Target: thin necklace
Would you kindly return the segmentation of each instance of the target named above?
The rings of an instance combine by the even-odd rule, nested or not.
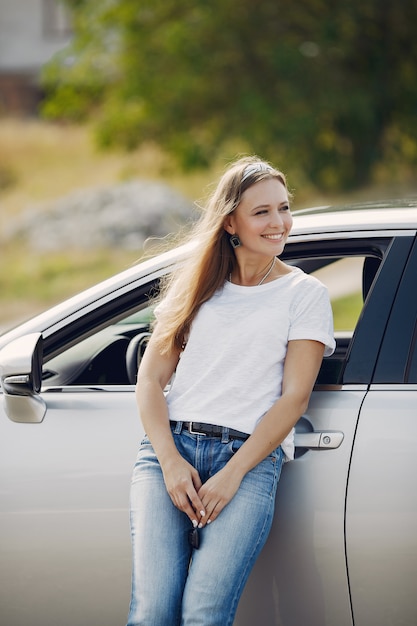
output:
[[[274,257],[272,261],[271,265],[268,270],[264,276],[260,281],[257,286],[260,286],[268,277],[271,273],[274,266],[275,265],[276,257]]]
[[[276,261],[276,257],[274,257],[269,268],[266,273],[262,278],[257,284],[256,286],[258,286],[262,285],[264,281],[268,278],[272,271],[274,267]],[[232,282],[231,273],[229,275],[229,282]]]

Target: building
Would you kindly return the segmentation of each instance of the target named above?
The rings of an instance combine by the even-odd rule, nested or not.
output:
[[[39,80],[41,67],[58,51],[68,44],[71,39],[71,23],[69,11],[60,0],[0,0],[0,113],[10,113],[18,115],[34,114],[41,95]]]

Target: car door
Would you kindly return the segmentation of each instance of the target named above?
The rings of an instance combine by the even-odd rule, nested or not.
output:
[[[65,325],[49,336],[49,343],[55,346],[55,357],[44,366],[44,383],[40,398],[46,410],[42,423],[15,423],[0,413],[0,567],[2,583],[0,587],[0,622],[9,626],[33,625],[82,626],[97,624],[111,626],[125,623],[129,607],[131,559],[129,521],[129,496],[130,478],[142,432],[136,406],[133,385],[109,379],[104,363],[110,363],[113,372],[123,371],[124,363],[114,363],[117,353],[121,358],[136,326],[122,327],[116,324],[113,336],[99,326],[109,306],[108,302],[94,311],[98,331],[90,329],[90,340],[102,335],[104,343],[95,342],[95,351],[79,356],[81,341],[68,348],[65,343],[72,331]],[[77,372],[77,384],[53,384],[55,367],[62,380],[71,372]],[[117,305],[111,315],[117,315]]]
[[[417,578],[417,327],[417,292],[416,287],[417,265],[417,243],[414,248],[401,281],[381,348],[372,384],[362,406],[353,450],[347,495],[346,520],[347,561],[355,626],[366,626],[370,624],[414,626],[417,622],[416,584]]]
[[[363,258],[363,270],[358,287],[364,289],[365,302],[351,340],[347,335],[339,334],[337,352],[330,360],[325,360],[307,411],[298,424],[296,438],[297,452],[296,459],[284,466],[278,490],[276,512],[270,537],[251,575],[238,610],[236,626],[249,626],[257,622],[267,626],[336,626],[349,626],[353,625],[349,573],[346,566],[345,533],[345,505],[351,459],[361,407],[366,399],[374,368],[396,289],[410,250],[412,238],[404,237],[384,239],[358,233],[348,239],[320,241],[287,248],[287,259],[294,258],[300,266],[314,268],[328,255],[342,259],[353,256]],[[358,554],[357,567],[361,568],[361,560]],[[377,622],[370,620],[363,625]]]
[[[111,626],[124,620],[128,611],[130,558],[128,516],[129,479],[140,434],[140,427],[132,390],[82,389],[41,394],[48,408],[43,424],[16,424],[7,419],[1,419],[0,440],[0,489],[2,502],[0,516],[0,563],[2,583],[0,589],[1,622],[10,626],[20,626],[26,623],[35,626],[55,625],[82,626],[96,624]]]

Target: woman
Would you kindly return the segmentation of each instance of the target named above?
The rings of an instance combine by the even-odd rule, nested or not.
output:
[[[327,290],[318,280],[276,258],[282,253],[292,225],[285,175],[257,158],[243,158],[234,163],[222,177],[191,237],[195,242],[194,251],[166,287],[156,313],[157,323],[138,372],[137,400],[146,435],[140,449],[132,480],[131,503],[131,525],[134,554],[132,597],[128,625],[161,626],[185,625],[224,626],[232,624],[244,584],[267,538],[272,522],[276,489],[283,462],[294,458],[293,427],[305,410],[323,357],[333,352],[332,316]],[[175,377],[166,398],[163,391],[175,371]]]

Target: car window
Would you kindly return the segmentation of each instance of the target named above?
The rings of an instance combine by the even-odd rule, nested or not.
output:
[[[338,258],[329,264],[311,273],[327,286],[332,306],[336,344],[335,352],[331,357],[324,359],[322,365],[317,382],[321,384],[337,384],[340,379],[354,330],[362,310],[367,291],[364,286],[364,270],[366,257],[360,256]]]
[[[327,286],[332,305],[335,331],[353,331],[355,327],[363,305],[363,272],[365,257],[348,257],[337,259],[332,263],[311,273]]]
[[[143,305],[133,312],[85,338],[44,363],[43,372],[43,385],[48,387],[72,385],[76,386],[95,385],[128,385],[134,383],[134,375],[131,368],[136,368],[149,336],[153,319],[153,305]],[[143,344],[137,343],[143,338]]]
[[[367,297],[370,292],[379,267],[381,263],[382,257],[375,254],[376,250],[369,247],[369,251],[354,254],[356,245],[355,241],[351,248],[347,248],[343,255],[334,256],[329,252],[329,256],[323,256],[323,249],[316,255],[305,255],[301,258],[287,259],[290,263],[299,267],[308,273],[316,277],[328,287],[333,313],[336,345],[335,353],[330,357],[324,359],[317,381],[318,384],[340,384],[350,345],[363,310]]]
[[[90,329],[89,336],[83,338],[44,363],[43,372],[43,387],[77,386],[130,385],[135,384],[137,368],[150,336],[154,308],[145,295],[140,303],[132,309],[120,314],[107,322],[107,326],[94,332],[94,328]],[[315,276],[327,286],[332,304],[337,345],[335,353],[329,360],[325,358],[318,382],[329,384],[338,383],[349,345],[380,261],[371,254],[353,254],[352,250],[344,254],[324,256],[322,246],[317,254],[290,255],[284,260]],[[154,293],[154,284],[148,288]]]

